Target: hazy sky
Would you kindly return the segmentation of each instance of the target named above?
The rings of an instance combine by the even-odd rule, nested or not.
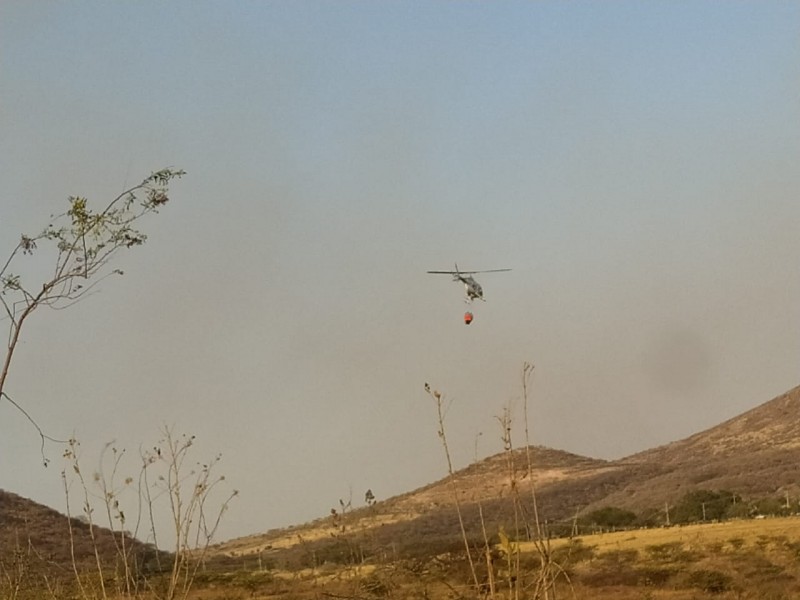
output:
[[[800,384],[800,2],[35,2],[7,0],[0,3],[0,249],[5,257],[23,232],[35,232],[76,193],[102,203],[163,165],[184,168],[189,175],[173,185],[172,203],[146,225],[150,241],[115,264],[127,273],[70,311],[36,313],[17,355],[7,389],[53,437],[78,436],[90,465],[102,443],[114,439],[132,452],[154,443],[164,422],[198,437],[199,458],[223,452],[222,472],[241,493],[221,532],[227,538],[320,517],[351,493],[358,504],[369,487],[379,500],[431,482],[446,474],[432,402],[422,389],[428,381],[453,401],[446,424],[458,467],[479,456],[501,450],[496,417],[509,400],[519,409],[521,364],[535,362],[532,404],[534,442],[595,457],[614,459],[698,432]],[[42,469],[37,433],[4,402],[0,406],[0,487],[64,510],[59,447],[48,446],[52,467]],[[467,269],[514,269],[481,277],[488,303],[474,306],[475,322],[463,325],[463,288],[428,269],[449,269],[454,262]]]

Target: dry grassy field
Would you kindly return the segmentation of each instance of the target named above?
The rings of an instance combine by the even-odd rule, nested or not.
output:
[[[547,597],[563,600],[792,600],[800,597],[800,517],[758,519],[613,532],[550,541],[551,556],[557,572],[555,593]],[[478,600],[536,599],[536,582],[542,561],[532,544],[499,545],[491,552],[492,578],[488,577],[486,554],[476,551],[474,557],[482,587],[477,590],[462,546],[435,556],[381,560],[361,554],[354,537],[351,559],[342,564],[317,557],[312,567],[287,568],[270,560],[267,554],[230,557],[224,562],[207,564],[198,572],[189,600],[275,600],[287,598],[306,600],[332,598],[359,600]],[[37,598],[85,598],[81,591],[67,581],[56,593],[39,585],[10,594],[0,581],[0,596],[25,600]],[[138,598],[150,600],[161,596],[145,590]],[[502,551],[511,547],[512,560]],[[158,579],[153,579],[153,592],[158,590]],[[519,588],[514,590],[511,581],[519,582]]]
[[[552,549],[562,557],[572,577],[574,597],[579,599],[602,598],[632,599],[659,598],[677,600],[705,598],[720,598],[789,600],[800,597],[800,517],[744,520],[607,533],[585,536],[575,540],[555,540]],[[523,546],[523,552],[533,550]]]
[[[642,529],[586,535],[580,538],[585,545],[593,547],[599,553],[615,550],[643,550],[649,546],[679,542],[689,547],[694,545],[705,546],[719,544],[730,544],[730,540],[743,540],[745,544],[757,544],[768,538],[785,537],[789,540],[800,541],[800,517],[735,520],[716,523],[696,524],[663,528]],[[560,539],[552,541],[554,549],[567,544],[569,540]],[[520,544],[523,552],[532,550],[531,545]]]
[[[703,599],[788,600],[800,597],[800,517],[732,521],[695,525],[613,532],[551,541],[553,556],[563,574],[558,580],[555,598],[578,600],[699,600]],[[491,598],[492,594],[485,588],[478,593],[471,584],[464,556],[453,554],[419,562],[400,561],[387,564],[339,566],[324,564],[317,568],[294,572],[278,571],[241,571],[201,578],[195,598],[328,598],[391,599],[426,598],[432,600],[459,598]],[[531,544],[521,544],[519,576],[524,582],[519,598],[534,598],[532,581],[540,560]],[[498,600],[515,596],[506,584],[505,557],[496,561],[494,598]]]

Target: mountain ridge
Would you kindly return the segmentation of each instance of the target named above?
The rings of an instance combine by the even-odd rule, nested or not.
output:
[[[800,470],[794,465],[800,465],[800,385],[770,400],[716,425],[682,439],[614,460],[597,459],[541,446],[532,446],[534,483],[542,515],[551,520],[567,519],[608,505],[637,510],[650,509],[674,502],[691,489],[728,489],[744,495],[766,495],[780,492],[799,493]],[[348,516],[350,533],[356,533],[391,526],[402,535],[405,528],[412,532],[414,520],[431,521],[431,514],[454,510],[450,476],[386,500],[372,507],[354,510]],[[474,518],[477,504],[482,503],[481,511],[494,513],[495,505],[506,501],[512,486],[508,454],[500,452],[454,473],[462,508]],[[298,543],[329,538],[336,534],[332,518],[322,518],[308,523],[227,541],[216,547],[219,552],[230,555],[240,555],[293,546]],[[511,453],[516,485],[525,486],[527,482],[526,449],[521,447]],[[340,527],[345,517],[339,515]]]
[[[551,522],[566,520],[608,505],[636,511],[664,507],[694,489],[729,490],[743,496],[800,495],[800,385],[721,423],[687,437],[615,460],[597,459],[547,447],[533,446],[488,456],[449,476],[396,496],[355,509],[343,506],[313,521],[228,540],[215,546],[215,553],[225,557],[291,551],[302,545],[307,553],[314,544],[332,545],[345,536],[369,536],[374,545],[387,544],[395,546],[394,540],[401,539],[409,551],[433,538],[442,545],[458,532],[453,499],[454,483],[468,529],[483,526],[501,527],[508,518],[509,496],[520,492],[530,504],[530,482],[534,484],[540,515]],[[67,517],[59,512],[12,493],[0,490],[0,545],[9,550],[20,536],[46,549],[47,560],[67,564],[69,548],[56,548],[51,541],[66,538]],[[70,524],[80,537],[88,531],[88,525],[73,519]],[[532,479],[527,478],[530,452]]]

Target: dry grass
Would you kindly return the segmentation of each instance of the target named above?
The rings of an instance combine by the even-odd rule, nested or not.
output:
[[[800,597],[800,518],[790,517],[628,531],[584,536],[579,540],[553,539],[554,555],[569,574],[572,587],[561,581],[559,596],[576,600],[699,600],[703,599],[784,600]],[[365,593],[367,583],[385,585],[383,596],[399,599],[424,597],[433,600],[452,598],[456,592],[464,597],[475,597],[465,566],[456,553],[449,560],[456,561],[444,567],[439,557],[418,561],[418,570],[410,571],[408,561],[355,568],[342,565],[324,564],[319,568],[287,572],[273,569],[274,582],[271,588],[262,588],[253,598],[310,597],[315,593],[329,596],[378,597],[382,594]],[[522,544],[523,560],[522,575],[529,584],[537,561],[529,545]]]
[[[294,528],[281,530],[275,533],[259,534],[238,538],[218,544],[213,549],[215,553],[231,557],[256,555],[267,550],[289,549],[303,544],[332,538],[340,533],[340,529],[332,524],[331,519],[320,519],[309,524]],[[365,532],[375,528],[409,521],[419,517],[419,513],[405,514],[389,514],[385,513],[363,517],[358,513],[351,518],[349,514],[344,520],[346,533],[353,534]]]
[[[696,545],[709,546],[717,544],[731,545],[731,540],[741,540],[745,546],[760,543],[763,539],[784,536],[790,540],[800,540],[800,517],[786,517],[765,519],[726,521],[726,522],[623,531],[583,536],[580,538],[585,545],[594,547],[598,553],[616,550],[641,550],[647,547],[678,542],[690,547]],[[553,547],[557,548],[568,543],[565,539],[553,540]],[[521,543],[522,552],[533,551],[533,544]],[[741,545],[734,541],[734,545]]]

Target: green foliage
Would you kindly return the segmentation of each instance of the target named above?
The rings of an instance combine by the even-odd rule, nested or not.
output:
[[[729,491],[715,491],[702,489],[691,491],[684,495],[670,511],[672,522],[678,524],[739,518],[749,518],[757,515],[786,516],[791,512],[784,497],[766,497],[744,502],[741,497]]]
[[[740,501],[737,499],[736,503],[726,509],[726,518],[731,519],[741,519],[753,517],[756,512],[755,508],[749,503]]]
[[[734,494],[728,491],[695,490],[685,494],[671,511],[672,519],[674,523],[684,523],[719,520],[726,518],[729,509],[737,499]]]
[[[637,516],[637,518],[634,524],[637,527],[648,528],[661,526],[665,524],[665,513],[663,508],[651,508],[641,511]]]
[[[775,516],[776,515],[788,515],[790,511],[786,506],[785,500],[782,498],[768,497],[756,500],[752,506],[752,510],[755,514]]]
[[[634,512],[617,507],[609,506],[588,513],[582,520],[586,523],[608,528],[621,528],[630,526],[637,520],[637,516]]]

